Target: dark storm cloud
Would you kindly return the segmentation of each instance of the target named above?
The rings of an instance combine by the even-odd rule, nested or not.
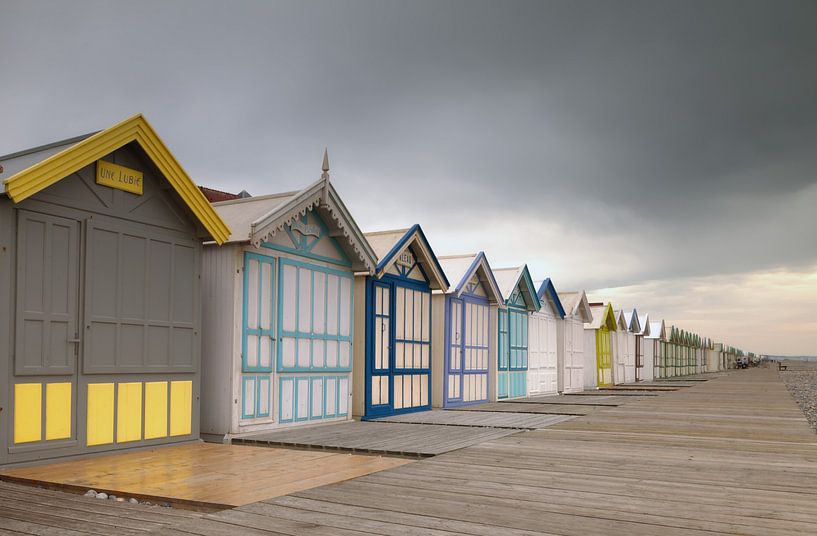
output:
[[[322,147],[329,144],[335,181],[363,227],[388,227],[421,221],[445,247],[455,248],[469,225],[480,225],[485,233],[478,248],[496,252],[498,263],[527,262],[552,271],[569,285],[604,286],[657,278],[745,271],[773,266],[799,267],[817,261],[813,240],[817,127],[817,2],[683,1],[634,2],[197,2],[1,3],[0,8],[0,108],[4,127],[0,132],[0,153],[103,127],[139,110],[145,113],[199,183],[257,194],[296,188],[317,177]],[[507,222],[548,231],[526,251],[504,250],[505,236],[483,222]],[[578,247],[595,248],[599,266],[590,273]],[[647,249],[650,262],[627,261]],[[601,260],[618,255],[618,266],[608,266]]]

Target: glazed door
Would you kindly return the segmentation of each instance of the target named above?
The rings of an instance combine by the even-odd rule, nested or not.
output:
[[[449,332],[448,336],[449,340],[446,394],[447,402],[456,403],[463,401],[462,385],[463,381],[463,349],[464,345],[463,330],[464,326],[463,317],[463,303],[462,299],[450,298],[449,323]]]
[[[8,445],[66,446],[66,442],[76,438],[76,389],[77,363],[80,350],[79,310],[80,244],[79,237],[80,223],[74,220],[24,211],[19,211],[18,216],[17,243],[18,247],[14,370],[14,385],[11,392],[13,421]]]
[[[498,310],[498,336],[497,367],[498,371],[497,378],[497,398],[502,399],[507,398],[509,393],[509,379],[510,353],[509,320],[508,310],[503,309]]]
[[[367,367],[367,417],[373,417],[430,408],[430,333],[431,295],[429,291],[390,282],[374,282],[372,289],[373,309],[372,328],[372,346]]]
[[[527,395],[527,374],[529,366],[528,359],[529,355],[528,324],[528,311],[511,309],[508,311],[509,317],[509,343],[510,351],[508,387],[508,396],[512,398],[521,397]]]
[[[376,282],[373,285],[373,322],[372,331],[373,347],[368,365],[368,386],[367,415],[387,414],[392,410],[391,359],[393,344],[393,327],[391,321],[391,308],[392,294],[390,285]]]
[[[602,327],[596,331],[596,354],[597,376],[598,387],[611,386],[613,381],[612,350],[612,340],[611,333],[608,328]]]
[[[488,401],[488,383],[489,329],[489,308],[488,304],[467,299],[463,304],[464,310],[462,331],[464,335],[464,344],[462,350],[462,401],[466,403]]]
[[[276,339],[274,334],[273,323],[274,286],[273,281],[275,259],[254,253],[245,253],[244,268],[244,300],[242,317],[241,384],[242,403],[240,415],[242,420],[258,419],[272,420],[270,408],[272,396],[271,390],[273,369],[273,354]],[[295,291],[297,274],[292,270],[282,274],[287,289],[293,289],[287,295],[286,303],[282,308],[281,325],[294,330],[298,320]],[[292,349],[286,353],[295,360],[296,349],[292,344]]]
[[[394,299],[394,315],[393,410],[398,412],[421,409],[430,407],[430,332],[431,296],[430,292],[397,284],[393,287]]]

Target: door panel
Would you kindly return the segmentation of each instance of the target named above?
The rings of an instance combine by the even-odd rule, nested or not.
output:
[[[449,333],[448,372],[447,397],[449,401],[461,401],[463,397],[462,395],[463,349],[463,304],[462,300],[452,298],[450,301],[450,320]]]
[[[18,221],[17,296],[15,370],[16,375],[37,374],[66,375],[73,374],[76,369],[76,356],[78,352],[78,338],[79,225],[77,221],[56,217],[20,211]]]
[[[370,366],[371,376],[369,385],[372,406],[390,405],[390,374],[391,320],[390,311],[391,293],[388,285],[375,283],[373,287],[374,309],[374,349]]]

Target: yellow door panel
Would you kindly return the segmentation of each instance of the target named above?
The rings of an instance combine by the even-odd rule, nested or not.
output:
[[[131,382],[129,383],[119,383],[117,386],[118,391],[117,408],[117,443],[121,443],[140,440],[142,435],[142,382]]]
[[[25,384],[15,384],[14,411],[14,443],[22,443],[40,441],[42,437],[42,385],[38,383],[27,383]]]
[[[168,433],[168,383],[163,381],[161,382],[145,382],[145,412],[144,431],[145,439],[151,439],[167,437]]]
[[[88,446],[107,444],[113,443],[114,427],[114,384],[110,383],[88,384],[87,417],[87,436],[86,441]]]
[[[170,391],[170,435],[174,436],[187,435],[191,433],[192,407],[192,381],[172,381]]]
[[[72,415],[72,383],[50,383],[46,385],[46,407],[45,430],[45,440],[67,439],[71,437]]]

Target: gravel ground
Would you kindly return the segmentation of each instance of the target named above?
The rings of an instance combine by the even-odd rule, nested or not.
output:
[[[812,427],[817,431],[817,363],[787,362],[788,370],[779,373],[783,381],[794,398],[800,406],[804,414]]]

